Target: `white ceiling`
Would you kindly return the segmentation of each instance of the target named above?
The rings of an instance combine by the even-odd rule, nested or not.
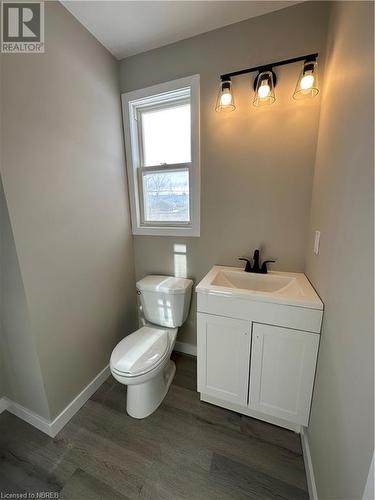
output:
[[[184,39],[243,20],[281,9],[299,2],[293,1],[270,1],[266,0],[260,1],[213,0],[207,1],[146,1],[78,0],[70,1],[64,0],[63,4],[116,58],[120,59]]]

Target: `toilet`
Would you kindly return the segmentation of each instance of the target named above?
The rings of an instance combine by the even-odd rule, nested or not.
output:
[[[156,410],[163,400],[174,377],[176,369],[174,362],[170,359],[175,343],[178,329],[186,320],[189,311],[193,281],[189,279],[155,275],[150,275],[137,282],[136,286],[146,324],[120,341],[113,350],[110,361],[110,369],[114,379],[127,386],[127,413],[131,416],[139,419],[147,417]]]

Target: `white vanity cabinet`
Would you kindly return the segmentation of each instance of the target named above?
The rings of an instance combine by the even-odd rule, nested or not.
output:
[[[308,425],[318,352],[323,305],[304,275],[289,273],[273,273],[280,282],[280,278],[292,277],[292,281],[284,280],[287,285],[280,291],[265,294],[259,293],[261,279],[267,280],[263,288],[271,289],[276,280],[272,280],[272,273],[255,280],[239,269],[215,266],[197,288],[198,298],[197,331],[198,387],[201,400],[227,408],[299,432],[302,426]],[[243,288],[249,282],[249,287],[258,287],[257,294],[245,288],[239,290],[228,286],[229,279],[234,272],[238,273],[237,281]],[[220,286],[216,275],[224,270],[231,270],[221,279],[225,286]]]
[[[249,360],[251,341],[251,324],[247,321],[198,313],[198,344],[197,349],[199,353],[198,371],[199,391],[208,395],[241,405],[246,405],[248,398],[248,386]]]
[[[259,324],[254,324],[252,338],[251,362],[248,407],[271,416],[284,419],[297,424],[308,425],[310,407],[319,343],[319,338],[318,334]]]

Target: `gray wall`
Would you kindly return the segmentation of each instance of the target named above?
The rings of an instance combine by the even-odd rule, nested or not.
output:
[[[51,418],[58,413],[107,365],[111,351],[119,339],[136,327],[136,311],[132,236],[129,227],[128,198],[125,176],[118,75],[118,63],[58,2],[46,2],[46,53],[42,55],[3,55],[2,95],[3,144],[1,170],[19,268],[19,276],[24,288],[30,330],[37,354]],[[9,328],[16,328],[14,313]]]
[[[1,209],[3,205],[1,197],[3,194],[2,187],[1,185],[0,194],[0,399],[5,396],[9,396],[9,390],[8,375],[5,366],[4,362],[5,356],[5,348],[3,334],[2,319],[2,313],[3,303],[1,282],[3,273],[2,272],[2,250],[4,238],[3,233],[3,226],[1,222],[2,215],[2,211]],[[2,54],[0,51],[0,83],[2,76]],[[2,147],[1,136],[1,119],[0,122],[0,152]],[[0,115],[1,113],[1,91],[0,93]],[[1,162],[1,155],[0,160]],[[0,179],[1,182],[1,176]]]
[[[0,180],[0,222],[1,232],[0,247],[1,265],[0,286],[2,298],[0,310],[1,326],[1,338],[0,343],[7,382],[5,390],[6,395],[19,404],[47,419],[50,415],[36,347],[35,339],[32,333],[28,307],[14,240],[2,184]]]
[[[374,387],[373,380],[374,331],[373,326],[373,230],[373,141],[374,137],[373,118],[373,15],[373,5],[369,2],[342,2],[334,4],[329,31],[326,73],[319,132],[307,258],[307,274],[325,303],[325,310],[316,382],[309,431],[309,439],[320,500],[343,499],[360,500],[365,485],[374,445],[373,432]],[[321,230],[321,248],[318,257],[313,254],[313,232],[317,229]]]
[[[7,375],[5,369],[3,360],[4,352],[3,353],[4,348],[2,344],[2,339],[3,337],[1,323],[1,309],[2,305],[1,286],[0,287],[0,399],[7,394]],[[0,262],[1,264],[1,250],[2,234],[1,225],[0,227]],[[1,82],[2,68],[2,55],[0,52],[0,80]],[[1,123],[0,125],[0,152],[1,150]],[[0,94],[0,113],[1,111],[1,92]],[[1,279],[1,274],[2,270],[0,265],[0,281]]]
[[[4,361],[4,348],[3,343],[2,332],[0,329],[0,399],[3,397],[9,397],[9,387],[7,371],[6,372]]]
[[[134,240],[136,275],[138,279],[149,273],[174,274],[174,243],[185,243],[187,250],[187,275],[198,282],[214,264],[239,265],[236,257],[249,255],[255,247],[263,247],[263,257],[274,257],[278,259],[275,268],[280,270],[303,271],[305,262],[305,252],[320,105],[320,99],[295,103],[292,96],[301,65],[288,66],[277,70],[279,82],[276,88],[277,102],[268,109],[258,109],[251,106],[250,77],[242,77],[234,81],[238,109],[233,113],[218,113],[214,111],[220,73],[317,51],[321,54],[320,62],[322,66],[326,37],[327,3],[309,2],[239,23],[126,59],[121,62],[121,91],[125,92],[189,75],[199,73],[201,77],[201,178],[202,185],[201,238],[148,237],[140,236]],[[196,307],[194,302],[189,319],[179,334],[179,340],[196,344],[195,311]]]
[[[2,358],[2,356],[1,354],[0,361],[0,398],[6,396],[7,392],[7,382],[5,369]]]

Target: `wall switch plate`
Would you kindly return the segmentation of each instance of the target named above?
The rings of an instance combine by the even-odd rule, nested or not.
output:
[[[320,238],[320,231],[315,231],[314,247],[314,251],[315,255],[317,255],[319,254]]]

